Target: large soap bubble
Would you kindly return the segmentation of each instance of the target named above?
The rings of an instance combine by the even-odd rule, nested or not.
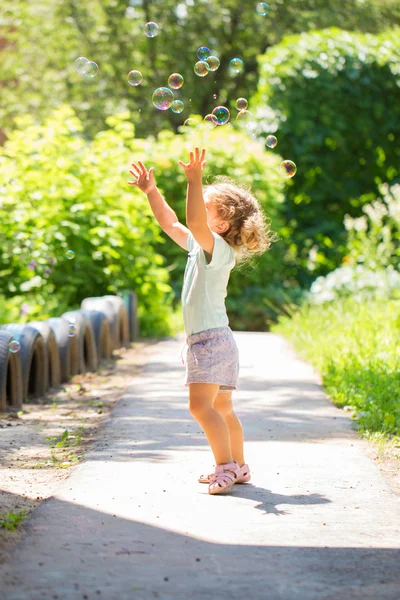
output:
[[[137,70],[133,70],[129,72],[128,77],[128,81],[130,85],[134,86],[138,86],[142,81],[142,75],[140,71]]]
[[[207,128],[211,129],[215,128],[218,124],[218,122],[217,117],[213,114],[207,114],[204,118],[204,122],[207,127]]]
[[[220,64],[220,61],[218,57],[214,56],[209,56],[206,60],[208,67],[210,71],[215,71],[219,68]]]
[[[182,75],[178,73],[174,73],[170,75],[168,79],[168,83],[169,87],[173,89],[177,89],[181,88],[184,82],[184,79]]]
[[[293,161],[289,160],[285,160],[280,164],[281,171],[284,177],[289,178],[293,177],[295,174],[297,170],[297,166],[296,165]]]
[[[194,72],[200,77],[203,77],[207,75],[209,71],[209,68],[207,62],[203,61],[199,61],[195,64],[194,68]]]
[[[146,23],[144,28],[144,32],[147,37],[152,38],[158,35],[159,31],[159,26],[154,22],[150,22]]]
[[[86,57],[80,56],[82,57],[77,58],[75,62],[75,68],[78,73],[83,73],[83,68],[89,61]]]
[[[261,2],[256,5],[256,11],[259,15],[264,16],[266,16],[268,13],[270,8],[268,4],[264,2]]]
[[[212,112],[212,113],[216,119],[218,125],[222,125],[226,124],[229,121],[230,115],[229,109],[224,106],[217,106]]]
[[[171,106],[173,102],[174,98],[173,94],[169,88],[161,87],[155,90],[152,96],[152,100],[155,107],[160,110],[168,110]]]
[[[246,110],[248,106],[248,102],[247,99],[243,98],[238,98],[235,105],[237,110],[241,111],[242,110]]]
[[[242,72],[244,67],[244,64],[242,59],[235,57],[229,62],[229,70],[233,73],[238,74]]]
[[[89,61],[82,66],[82,70],[81,72],[86,76],[92,78],[96,76],[98,72],[98,66],[96,62],[92,61]]]
[[[19,352],[20,348],[21,347],[19,342],[17,340],[13,339],[9,342],[9,352],[13,354]]]
[[[197,49],[197,56],[199,59],[200,60],[206,60],[210,55],[210,50],[208,47],[204,46],[201,47]]]
[[[277,138],[273,135],[269,135],[268,137],[267,135],[266,143],[267,147],[271,148],[275,148],[278,142]]]
[[[172,112],[178,114],[182,112],[184,108],[184,102],[178,99],[172,102],[171,107]]]

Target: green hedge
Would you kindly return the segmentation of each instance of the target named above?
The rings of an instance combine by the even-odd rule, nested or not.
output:
[[[145,195],[128,185],[130,161],[141,159],[149,166],[154,166],[158,185],[181,220],[185,222],[186,178],[177,161],[186,158],[194,144],[204,144],[208,150],[208,175],[228,175],[238,182],[250,183],[256,195],[272,220],[272,228],[279,233],[282,223],[279,215],[285,182],[277,173],[278,157],[264,151],[263,147],[229,126],[192,134],[175,135],[164,131],[158,138],[136,139],[128,114],[110,117],[107,123],[110,129],[98,133],[91,142],[82,135],[82,123],[69,107],[61,107],[41,126],[35,125],[30,117],[19,118],[18,126],[0,152],[0,212],[2,225],[0,235],[0,321],[5,322],[57,315],[66,309],[79,307],[82,298],[116,292],[126,288],[137,290],[142,335],[167,335],[184,324],[179,315],[182,280],[187,254],[164,234],[155,220]],[[276,298],[278,303],[287,301],[281,281],[282,253],[279,242],[256,263],[233,275],[230,285],[228,307],[234,328],[266,328],[276,313],[263,299]],[[70,261],[66,256],[68,249],[76,253]]]
[[[317,275],[324,275],[339,265],[345,251],[343,219],[346,213],[353,217],[360,216],[362,205],[376,197],[380,184],[400,181],[400,30],[388,31],[377,36],[352,33],[333,28],[286,37],[279,45],[269,49],[260,59],[261,72],[257,96],[252,101],[252,106],[257,105],[259,125],[264,135],[277,131],[279,153],[297,164],[298,170],[288,189],[284,211],[286,226],[280,233],[289,242],[286,257],[287,271],[305,286]],[[314,258],[310,267],[310,253]]]

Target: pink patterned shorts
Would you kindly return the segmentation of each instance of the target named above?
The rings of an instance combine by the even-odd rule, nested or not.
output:
[[[187,387],[191,383],[211,383],[220,385],[220,392],[228,392],[237,388],[237,383],[239,371],[239,352],[232,332],[229,326],[225,326],[206,330],[190,335],[187,339],[187,344],[186,379],[185,384]]]

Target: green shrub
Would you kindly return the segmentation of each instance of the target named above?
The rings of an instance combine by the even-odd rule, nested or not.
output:
[[[377,36],[352,33],[333,28],[286,37],[280,44],[269,49],[260,59],[260,76],[258,92],[251,105],[258,105],[259,126],[264,136],[277,131],[278,143],[277,148],[282,156],[295,162],[299,170],[288,186],[284,214],[287,226],[279,233],[289,242],[286,257],[288,268],[302,285],[308,285],[316,275],[324,275],[339,265],[346,250],[343,223],[344,216],[359,217],[363,204],[375,198],[382,182],[392,183],[400,179],[400,76],[398,67],[400,59],[400,30],[387,31]]]
[[[125,288],[137,291],[142,335],[171,332],[168,320],[172,303],[172,291],[168,283],[168,272],[162,265],[164,260],[153,248],[160,238],[159,231],[145,197],[126,183],[130,152],[124,141],[124,136],[133,137],[133,126],[116,122],[114,129],[98,133],[93,141],[87,143],[81,134],[82,125],[70,108],[62,107],[41,126],[34,125],[29,117],[18,120],[18,127],[0,152],[0,200],[1,222],[0,259],[1,293],[6,298],[18,297],[28,305],[28,311],[20,315],[22,321],[43,316],[58,315],[68,308],[79,307],[82,298],[116,293]],[[16,303],[11,301],[8,321],[15,320]],[[76,253],[71,261],[65,256],[69,249]]]
[[[239,183],[249,184],[272,221],[272,228],[279,233],[282,226],[280,213],[285,181],[278,173],[279,158],[243,133],[229,126],[178,135],[163,131],[158,138],[136,139],[128,113],[108,118],[108,130],[99,132],[91,142],[82,136],[82,124],[70,108],[62,107],[41,126],[36,126],[29,117],[21,118],[15,131],[0,152],[0,208],[2,221],[0,252],[1,295],[5,298],[4,312],[0,310],[1,321],[28,320],[56,315],[70,308],[78,307],[83,298],[117,292],[126,288],[135,289],[138,295],[141,330],[144,335],[163,335],[175,330],[178,319],[173,309],[180,311],[180,295],[187,254],[163,233],[153,215],[145,195],[127,184],[129,163],[141,158],[147,166],[154,166],[157,183],[181,221],[185,223],[186,178],[177,161],[186,157],[195,144],[204,145],[208,151],[207,177],[226,174]],[[276,306],[299,294],[296,288],[292,293],[290,279],[282,284],[283,252],[279,241],[263,256],[232,275],[229,291],[228,309],[233,327],[239,329],[265,329],[276,316]],[[75,253],[71,261],[66,257],[69,249]]]
[[[400,356],[398,349],[398,341],[400,334],[400,302],[395,300],[385,302],[372,300],[355,302],[352,297],[317,306],[304,305],[290,318],[282,317],[279,323],[273,327],[273,331],[284,335],[288,338],[300,356],[311,363],[321,374],[323,383],[333,402],[340,407],[348,405],[354,408],[354,418],[359,422],[359,431],[368,434],[378,432],[388,435],[400,435],[400,388],[399,384]]]

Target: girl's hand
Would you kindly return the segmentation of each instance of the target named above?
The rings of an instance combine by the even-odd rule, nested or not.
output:
[[[190,155],[190,163],[186,164],[179,160],[179,165],[182,166],[185,172],[187,179],[189,183],[200,181],[201,182],[202,178],[202,174],[206,161],[204,160],[206,152],[203,148],[201,152],[197,146],[194,153],[191,150]]]
[[[129,172],[138,179],[135,181],[128,181],[128,184],[138,187],[140,190],[146,194],[148,194],[153,191],[156,187],[155,179],[153,173],[154,169],[152,166],[149,171],[148,171],[142,162],[138,160],[138,164],[132,162],[132,166],[135,171],[134,173],[131,169]]]

